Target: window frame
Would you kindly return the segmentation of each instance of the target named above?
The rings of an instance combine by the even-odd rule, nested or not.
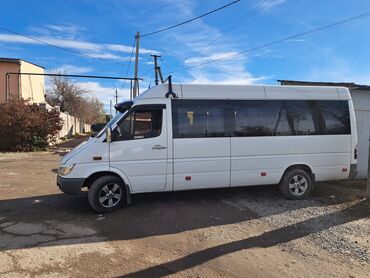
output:
[[[230,104],[228,100],[216,99],[171,99],[171,106],[172,112],[171,110],[172,124],[172,133],[173,139],[188,138],[226,138],[231,137],[231,132],[230,125],[232,124],[227,121],[231,118],[227,114],[229,113],[231,108]],[[178,131],[178,122],[175,118],[175,114],[177,111],[176,105],[184,103],[196,103],[200,101],[210,103],[214,103],[218,102],[222,105],[221,110],[222,108],[224,118],[223,125],[223,129],[222,135],[200,136],[191,134],[184,136],[179,136],[180,134]],[[205,118],[205,122],[209,121]],[[209,106],[212,107],[218,107],[216,106]],[[177,128],[174,126],[177,125]],[[183,107],[185,106],[180,106]]]
[[[115,140],[111,142],[115,142],[130,141],[136,140],[140,140],[147,139],[156,138],[162,135],[164,118],[165,116],[166,104],[140,104],[130,108],[124,116],[118,121],[117,122],[112,132],[119,127],[119,125],[134,113],[138,110],[142,111],[149,110],[147,111],[154,110],[162,110],[161,127],[160,133],[158,135],[150,137],[138,138],[133,138],[122,140]],[[133,128],[133,132],[135,132],[135,125]],[[135,123],[136,116],[134,117],[134,121]]]

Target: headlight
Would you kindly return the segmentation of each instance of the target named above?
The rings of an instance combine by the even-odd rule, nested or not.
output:
[[[64,165],[59,167],[58,172],[59,175],[62,176],[68,175],[73,169],[75,165],[76,164],[73,164],[69,165]]]

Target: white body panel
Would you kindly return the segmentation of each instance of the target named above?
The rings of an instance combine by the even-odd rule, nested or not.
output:
[[[348,172],[342,172],[342,168],[346,167],[350,164],[351,142],[351,135],[341,135],[336,138],[335,145],[331,136],[290,136],[258,137],[239,137],[231,139],[231,186],[236,186],[266,184],[275,184],[279,183],[282,176],[286,169],[292,165],[300,164],[309,166],[315,174],[317,181],[335,179],[344,179],[348,177]],[[261,176],[262,171],[266,173],[266,176]]]
[[[75,168],[66,178],[86,178],[96,172],[107,171],[119,175],[130,188],[130,193],[149,192],[252,185],[277,184],[288,167],[299,164],[309,166],[318,181],[336,179],[344,179],[348,177],[350,165],[357,162],[353,155],[355,146],[357,146],[356,125],[353,107],[348,90],[344,88],[324,87],[254,86],[204,85],[173,85],[173,90],[179,99],[258,100],[268,99],[279,100],[348,100],[351,126],[351,134],[339,135],[315,135],[243,137],[177,138],[173,138],[171,99],[165,98],[168,89],[167,84],[157,86],[145,92],[134,100],[134,105],[166,104],[166,108],[163,112],[162,132],[159,137],[104,143],[105,135],[100,138],[90,140],[63,159],[61,164],[75,164]],[[93,156],[102,156],[102,161],[93,161]],[[162,145],[164,149],[152,149],[156,145]]]
[[[230,138],[187,138],[185,139],[174,139],[174,190],[184,190],[188,189],[225,187],[229,186],[230,176]],[[192,180],[186,180],[186,176],[190,176]]]
[[[134,140],[111,142],[110,145],[110,167],[119,169],[121,171],[129,178],[131,186],[132,192],[146,192],[161,191],[165,190],[166,185],[168,163],[168,149],[167,114],[164,108],[162,118],[162,129],[161,134],[157,137]],[[153,101],[149,104],[163,104],[163,102]],[[155,146],[162,146],[159,149]]]

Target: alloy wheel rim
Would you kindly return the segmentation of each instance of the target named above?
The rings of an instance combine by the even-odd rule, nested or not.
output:
[[[111,208],[117,205],[120,201],[122,197],[122,191],[121,187],[118,184],[114,183],[110,183],[112,184],[107,184],[101,188],[99,195],[99,202],[103,207],[107,208]]]
[[[289,189],[292,194],[296,196],[300,196],[304,194],[306,191],[308,187],[308,183],[306,178],[304,176],[300,175],[296,175],[292,177],[289,182]]]

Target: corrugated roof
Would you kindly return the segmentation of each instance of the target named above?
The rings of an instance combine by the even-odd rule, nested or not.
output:
[[[16,63],[20,64],[21,61],[26,62],[35,66],[45,69],[45,67],[41,66],[36,64],[22,59],[16,58],[10,58],[0,57],[0,62],[5,62]]]
[[[307,81],[287,80],[276,80],[282,85],[287,85],[314,86],[329,86],[342,87],[346,87],[351,90],[370,90],[370,86],[368,85],[363,85],[357,84],[353,82],[323,82]]]

